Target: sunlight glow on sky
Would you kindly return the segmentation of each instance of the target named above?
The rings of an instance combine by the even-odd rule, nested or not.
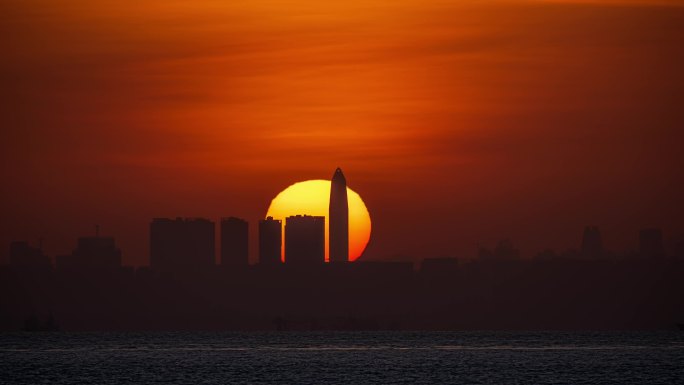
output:
[[[606,247],[633,248],[639,227],[658,226],[668,229],[671,240],[683,234],[684,161],[680,148],[684,138],[684,76],[684,9],[681,2],[504,0],[498,1],[245,1],[99,1],[4,0],[0,5],[1,48],[0,126],[1,192],[0,248],[14,239],[43,240],[49,254],[71,252],[77,236],[89,233],[95,223],[120,243],[126,263],[143,264],[148,256],[147,223],[154,216],[242,216],[255,225],[273,196],[292,181],[324,178],[341,165],[373,211],[373,241],[364,256],[381,259],[394,254],[471,256],[479,243],[492,244],[502,237],[512,238],[523,251],[575,247],[583,226],[594,223],[606,229]]]
[[[325,216],[325,260],[329,260],[329,220],[328,216],[331,182],[327,180],[310,180],[293,184],[282,191],[272,200],[267,212],[267,216],[282,220],[284,234],[285,234],[285,217],[299,215]],[[371,220],[368,210],[360,196],[347,186],[347,192],[349,212],[349,260],[353,261],[360,257],[368,244],[371,234]],[[284,236],[283,234],[283,246],[281,254],[284,261]]]

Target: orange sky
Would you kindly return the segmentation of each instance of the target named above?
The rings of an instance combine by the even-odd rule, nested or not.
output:
[[[137,1],[123,7],[119,1],[3,1],[0,7],[1,80],[0,105],[1,194],[0,247],[6,248],[11,239],[44,240],[48,254],[70,252],[78,235],[90,234],[95,223],[119,241],[127,264],[147,264],[147,224],[153,216],[242,216],[254,224],[277,193],[295,181],[330,178],[336,166],[343,168],[350,187],[363,196],[373,219],[373,235],[367,257],[382,258],[398,254],[421,257],[439,255],[473,256],[477,243],[489,244],[508,236],[528,255],[547,247],[577,247],[584,224],[599,224],[610,249],[634,248],[639,227],[662,226],[668,241],[684,235],[684,157],[681,150],[684,139],[684,1],[344,1],[340,2],[266,1]]]

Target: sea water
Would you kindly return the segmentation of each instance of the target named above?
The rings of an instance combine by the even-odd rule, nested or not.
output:
[[[24,333],[0,334],[0,384],[231,384],[448,384],[684,384],[684,331],[664,332],[304,332],[238,333]]]

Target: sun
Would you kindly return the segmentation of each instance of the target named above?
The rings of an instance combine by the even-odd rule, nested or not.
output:
[[[331,181],[327,180],[308,180],[291,185],[277,195],[272,201],[267,212],[267,216],[282,220],[284,226],[286,216],[300,215],[325,216],[325,260],[329,260],[329,220],[328,215]],[[349,260],[354,261],[362,255],[370,239],[371,231],[371,219],[367,208],[359,194],[347,187],[349,214]],[[281,246],[281,258],[284,262],[284,246]]]

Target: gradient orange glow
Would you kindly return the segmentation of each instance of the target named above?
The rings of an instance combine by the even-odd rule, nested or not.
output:
[[[475,256],[477,244],[492,244],[502,237],[510,238],[528,255],[546,248],[561,250],[577,247],[578,233],[588,223],[605,228],[607,249],[636,249],[636,231],[642,226],[657,226],[684,240],[684,157],[680,148],[684,140],[684,8],[681,0],[389,0],[303,1],[138,0],[134,2],[70,0],[0,0],[0,213],[0,252],[13,240],[42,240],[49,255],[70,254],[77,236],[89,234],[95,223],[118,240],[126,264],[147,265],[149,257],[148,222],[153,217],[241,216],[254,225],[271,199],[293,181],[315,179],[342,164],[373,211],[373,239],[362,258],[381,260],[401,255],[416,257]],[[256,242],[252,238],[250,261],[257,262]]]
[[[269,207],[267,215],[283,221],[283,235],[284,233],[285,217],[297,215],[325,216],[325,260],[329,260],[329,222],[328,213],[331,181],[327,180],[309,180],[291,185],[276,196]],[[371,231],[371,222],[370,215],[366,206],[359,194],[347,187],[347,191],[349,211],[349,261],[354,261],[362,255],[370,239]],[[281,257],[284,262],[284,236]]]

